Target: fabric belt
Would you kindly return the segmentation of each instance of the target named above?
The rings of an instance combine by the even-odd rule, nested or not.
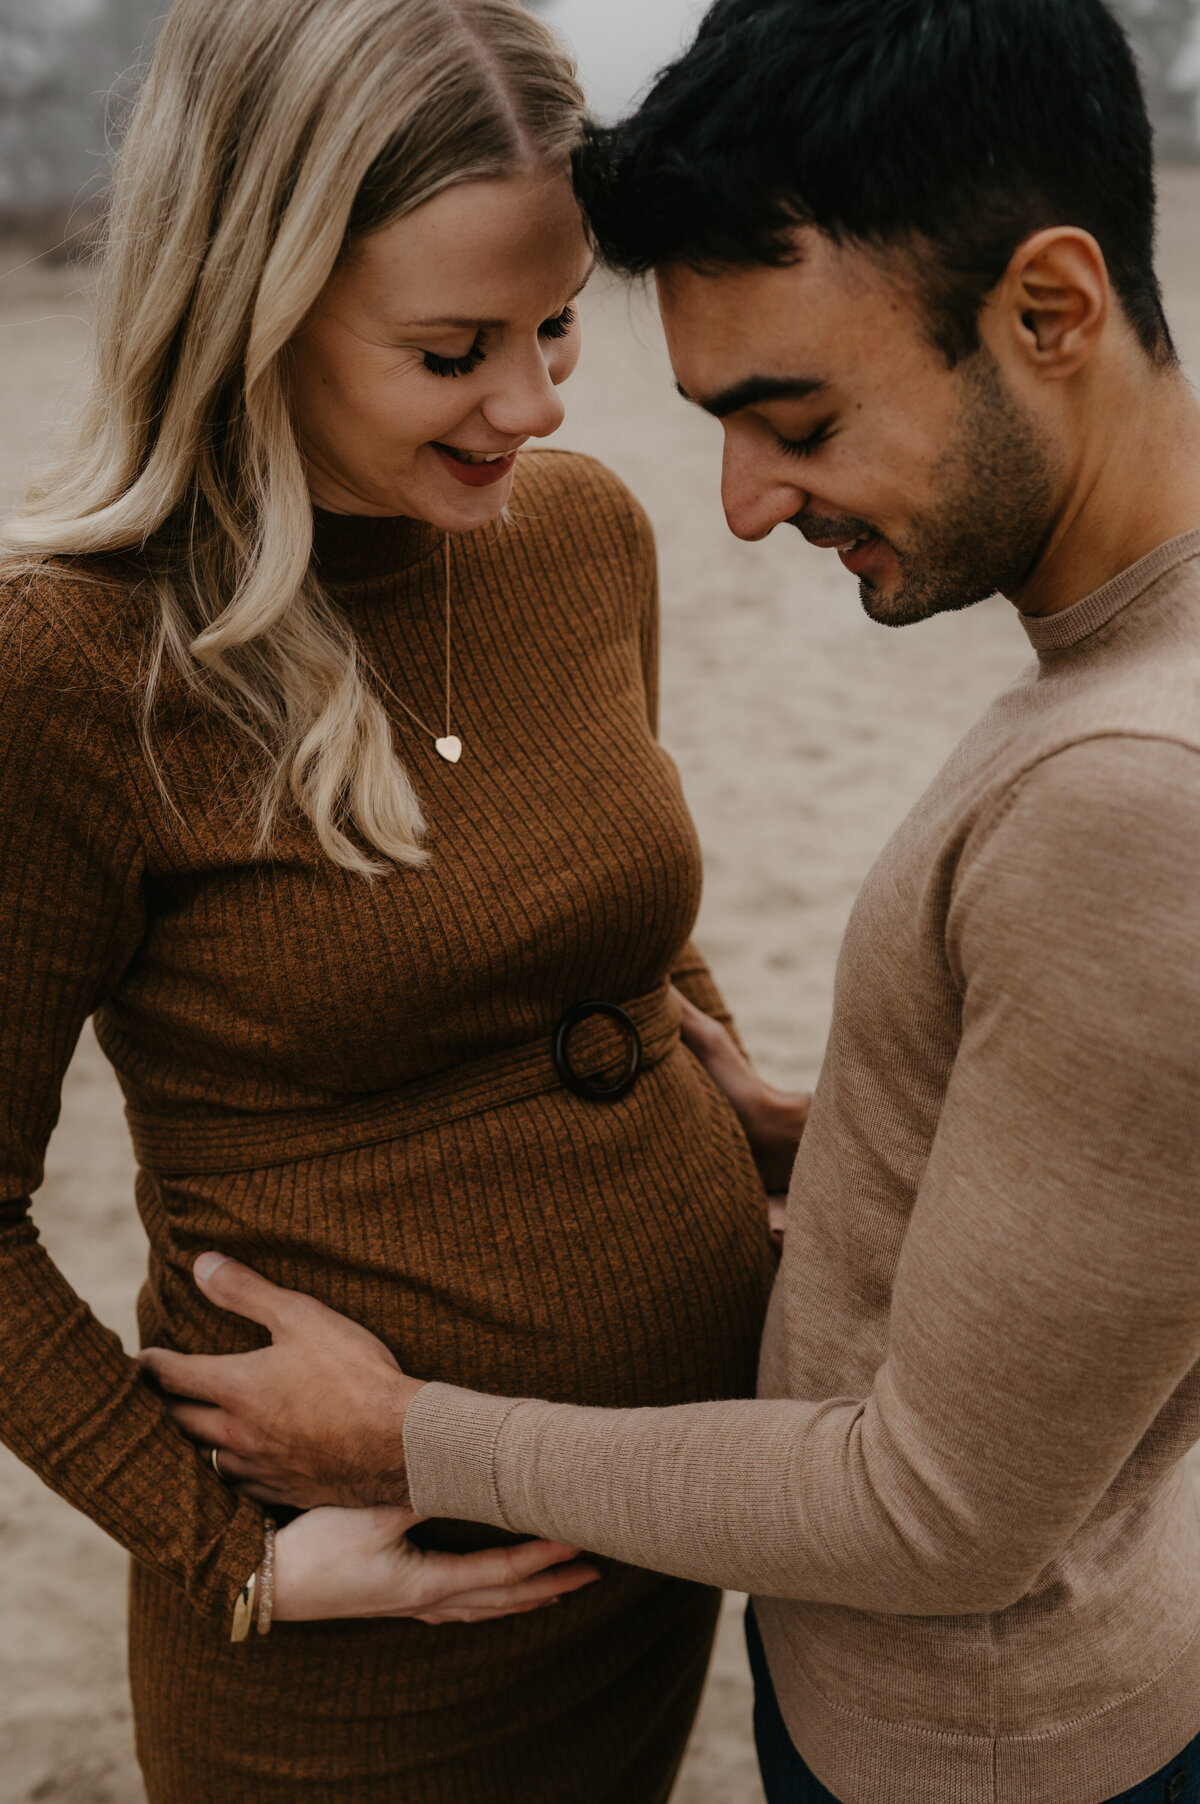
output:
[[[127,1108],[135,1153],[142,1168],[159,1176],[240,1172],[335,1154],[425,1131],[554,1091],[568,1093],[555,1062],[553,1033],[537,1041],[498,1051],[382,1093],[284,1110],[249,1113],[173,1114]],[[619,1005],[640,1036],[642,1070],[662,1061],[679,1040],[681,1009],[668,984],[653,993]],[[628,1046],[619,1029],[602,1014],[579,1020],[570,1033],[570,1062],[575,1074],[604,1081],[627,1066]],[[579,1099],[581,1109],[596,1106]]]

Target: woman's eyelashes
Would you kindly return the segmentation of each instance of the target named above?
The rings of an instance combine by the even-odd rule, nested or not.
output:
[[[469,376],[486,358],[486,333],[481,329],[469,350],[461,356],[449,357],[428,351],[422,353],[424,367],[431,373],[440,377]],[[575,324],[576,316],[573,308],[568,306],[557,315],[545,321],[539,328],[539,338],[551,340],[558,340],[566,337]]]
[[[456,377],[470,375],[485,359],[485,335],[482,330],[477,335],[471,347],[463,356],[447,357],[428,351],[422,353],[425,368],[432,374],[442,377]]]
[[[557,315],[545,321],[539,329],[539,336],[545,339],[557,340],[566,337],[575,324],[576,316],[574,309],[568,305]]]

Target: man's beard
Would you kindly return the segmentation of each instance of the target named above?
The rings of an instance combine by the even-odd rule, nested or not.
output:
[[[868,578],[859,578],[864,611],[876,622],[897,627],[972,606],[998,592],[1012,595],[1020,589],[1042,552],[1052,519],[1055,488],[1055,461],[1043,434],[1006,388],[998,365],[985,348],[962,367],[963,396],[957,432],[931,474],[932,506],[913,516],[904,544],[888,541],[900,568],[900,585],[887,592]],[[868,521],[824,521],[802,514],[793,521],[808,537],[848,539],[872,530]]]

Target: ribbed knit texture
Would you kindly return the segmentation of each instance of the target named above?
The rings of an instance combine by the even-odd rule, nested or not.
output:
[[[156,729],[167,798],[157,789],[138,740],[134,679],[149,623],[139,591],[49,575],[7,597],[0,644],[0,917],[3,921],[3,1213],[0,1217],[0,1428],[17,1453],[135,1554],[131,1644],[138,1741],[152,1804],[398,1804],[662,1804],[699,1696],[716,1611],[711,1590],[606,1563],[602,1583],[556,1610],[493,1625],[436,1629],[412,1622],[277,1627],[268,1641],[229,1646],[231,1602],[260,1552],[260,1512],[221,1487],[39,1248],[28,1214],[67,1061],[89,1013],[121,1079],[142,1164],[137,1196],[152,1248],[139,1314],[144,1340],[192,1351],[247,1348],[259,1332],[206,1306],[189,1275],[194,1255],[212,1245],[366,1323],[411,1370],[455,1384],[613,1407],[734,1396],[750,1389],[771,1267],[761,1188],[735,1118],[681,1044],[665,986],[671,974],[703,1008],[724,1006],[688,939],[699,899],[699,851],[673,767],[653,739],[657,596],[646,522],[606,471],[567,454],[526,455],[508,522],[455,541],[454,727],[466,749],[456,768],[395,708],[397,739],[428,811],[430,864],[370,883],[333,868],[302,821],[284,821],[270,861],[255,858],[245,765],[235,738],[167,682]],[[433,725],[442,719],[442,539],[422,525],[318,517],[317,558],[376,672]],[[638,1004],[649,1064],[629,1098],[608,1106],[585,1102],[556,1082],[547,1049],[564,1009],[591,997]],[[576,1046],[583,1070],[612,1072],[622,1049],[612,1029],[588,1026]],[[496,1540],[495,1531],[441,1521],[417,1531],[430,1544],[467,1548]]]
[[[1026,622],[1040,660],[991,706],[882,853],[856,904],[840,959],[830,1044],[793,1179],[784,1256],[765,1331],[758,1400],[661,1410],[604,1411],[425,1387],[409,1411],[404,1433],[415,1505],[571,1540],[679,1576],[751,1590],[783,1715],[804,1759],[840,1804],[1099,1804],[1158,1772],[1200,1728],[1200,1508],[1183,1458],[1200,1436],[1200,530],[1169,543],[1053,620]]]

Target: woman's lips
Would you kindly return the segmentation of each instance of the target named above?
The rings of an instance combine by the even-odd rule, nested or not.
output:
[[[445,468],[460,482],[467,486],[478,487],[490,486],[510,474],[515,465],[518,454],[516,449],[493,462],[477,464],[466,463],[451,448],[434,441],[432,447]]]

